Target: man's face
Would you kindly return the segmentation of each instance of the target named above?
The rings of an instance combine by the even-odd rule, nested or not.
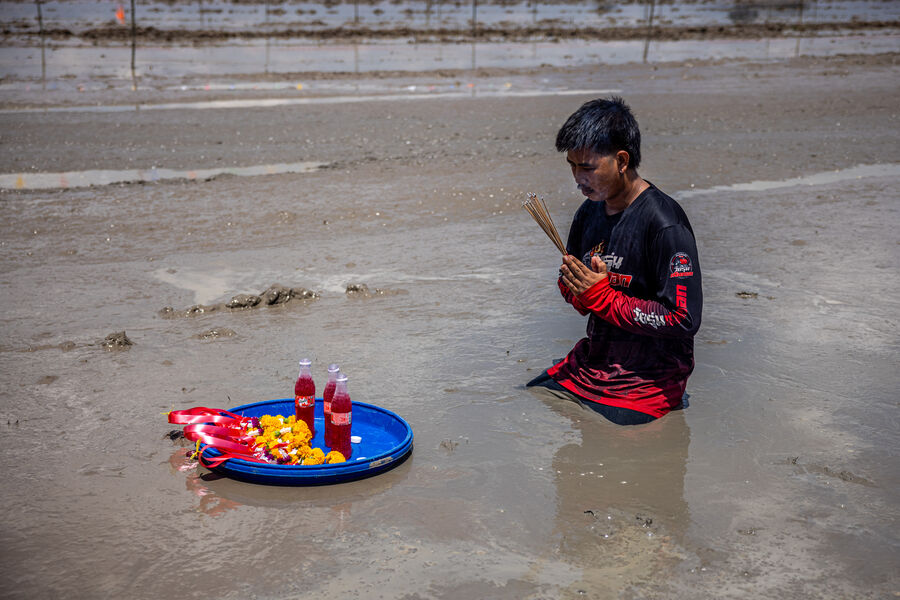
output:
[[[601,155],[589,150],[570,150],[567,154],[567,161],[570,166],[579,191],[593,201],[599,201],[608,200],[621,194],[625,184],[619,174],[619,166],[616,154]]]

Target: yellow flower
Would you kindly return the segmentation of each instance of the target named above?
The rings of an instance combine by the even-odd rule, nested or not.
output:
[[[306,458],[312,455],[313,449],[309,446],[305,444],[297,447],[297,455],[302,458]]]
[[[325,464],[334,464],[346,462],[346,459],[340,452],[332,450],[325,457]]]
[[[312,439],[312,435],[308,427],[304,421],[301,420],[296,422],[291,426],[292,432],[295,437],[296,438],[307,442]]]
[[[312,451],[308,457],[304,458],[303,463],[305,465],[316,465],[323,464],[325,460],[325,456],[323,451],[319,448],[313,448]]]
[[[266,429],[274,427],[280,424],[278,418],[271,415],[262,415],[259,419],[260,426]]]

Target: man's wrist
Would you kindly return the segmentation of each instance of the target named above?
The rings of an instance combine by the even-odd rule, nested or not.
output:
[[[604,273],[602,278],[586,290],[577,295],[579,302],[586,307],[590,307],[595,304],[608,293],[612,290],[609,284],[609,279]]]

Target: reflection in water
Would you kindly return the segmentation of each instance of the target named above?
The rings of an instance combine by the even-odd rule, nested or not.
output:
[[[556,523],[561,553],[583,569],[581,585],[593,591],[611,593],[621,590],[623,582],[638,583],[684,560],[681,544],[689,522],[688,506],[684,498],[684,481],[691,433],[682,411],[675,411],[656,421],[643,426],[617,426],[590,410],[536,388],[535,393],[555,412],[571,419],[574,428],[580,435],[580,442],[566,444],[557,450],[552,463],[555,471],[558,503]]]
[[[354,503],[370,500],[375,495],[386,492],[408,478],[413,461],[411,455],[407,455],[402,462],[392,469],[376,476],[335,485],[307,486],[282,486],[250,484],[225,477],[199,466],[196,460],[191,458],[193,447],[178,447],[168,459],[171,471],[185,478],[186,489],[198,498],[196,509],[210,516],[219,516],[226,512],[243,506],[268,507],[296,506],[302,504],[312,507],[327,508],[331,514],[328,519],[321,519],[334,534],[343,532],[349,525]]]
[[[197,510],[211,516],[218,516],[232,509],[240,507],[240,503],[224,498],[212,492],[206,485],[206,481],[214,481],[217,476],[209,477],[210,473],[204,474],[199,472],[197,461],[191,458],[192,449],[178,448],[170,457],[168,461],[173,472],[183,473],[185,477],[185,483],[186,489],[198,498]]]

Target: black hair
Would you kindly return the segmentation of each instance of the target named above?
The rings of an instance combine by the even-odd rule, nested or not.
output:
[[[628,106],[621,97],[613,96],[608,99],[596,99],[583,104],[576,112],[571,115],[560,129],[556,138],[556,149],[560,152],[586,149],[602,155],[609,155],[622,150],[626,151],[630,156],[629,167],[636,169],[640,163],[640,132],[637,122]]]

